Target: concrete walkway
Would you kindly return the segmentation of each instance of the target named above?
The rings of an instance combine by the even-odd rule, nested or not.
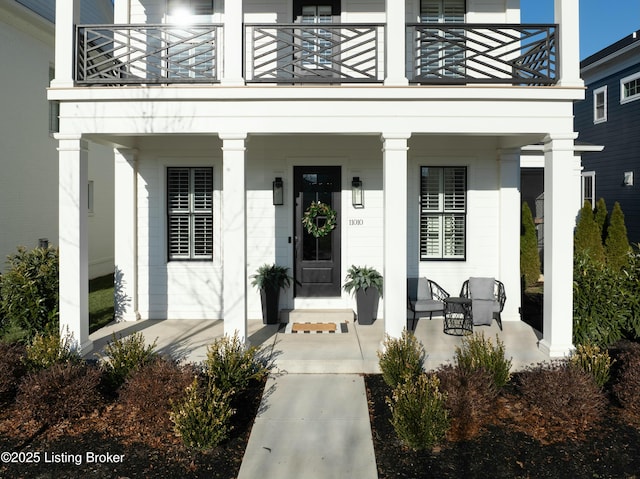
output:
[[[354,374],[283,374],[269,377],[260,411],[255,421],[239,474],[239,479],[273,478],[284,479],[373,479],[378,478],[363,376]]]

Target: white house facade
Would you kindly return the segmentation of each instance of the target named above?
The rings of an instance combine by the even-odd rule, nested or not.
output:
[[[551,356],[562,355],[572,348],[572,230],[579,191],[580,165],[574,154],[572,102],[584,96],[578,65],[578,0],[555,0],[556,25],[521,25],[518,0],[301,0],[243,1],[115,0],[114,25],[80,25],[78,0],[57,3],[56,76],[49,89],[49,99],[60,101],[59,154],[60,158],[61,326],[70,330],[82,348],[89,351],[86,289],[87,235],[86,213],[77,205],[84,203],[87,163],[97,142],[115,147],[115,260],[118,316],[124,320],[173,318],[224,320],[225,333],[247,336],[247,320],[261,316],[259,292],[252,288],[250,276],[265,262],[286,266],[298,282],[281,296],[280,309],[354,308],[354,299],[341,289],[343,279],[350,265],[375,266],[384,275],[384,298],[378,313],[387,334],[397,338],[407,324],[407,277],[428,276],[456,296],[464,280],[472,276],[493,276],[504,283],[508,297],[502,321],[519,321],[520,150],[527,145],[544,143],[546,212],[544,336],[539,346]],[[312,200],[328,204],[336,213],[336,228],[319,240],[303,231],[301,219]],[[352,194],[361,187],[362,201]]]
[[[56,104],[47,100],[46,90],[55,73],[54,48],[54,3],[49,1],[27,0],[0,0],[0,60],[5,67],[0,72],[0,101],[3,113],[0,125],[0,229],[0,273],[6,269],[5,260],[8,255],[16,253],[18,245],[30,249],[43,244],[58,246],[58,142],[53,136],[58,127]],[[113,223],[113,183],[112,148],[96,144],[88,167],[87,184],[88,194],[86,206],[89,249],[88,264],[90,278],[113,273],[114,258]],[[110,0],[86,2],[83,17],[87,21],[112,21],[113,15]]]

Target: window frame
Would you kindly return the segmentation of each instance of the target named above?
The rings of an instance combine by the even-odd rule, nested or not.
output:
[[[466,261],[468,230],[467,226],[468,194],[468,167],[461,165],[442,166],[436,165],[421,165],[419,172],[419,223],[418,227],[419,245],[419,261]],[[445,220],[447,216],[462,219],[462,239],[461,243],[462,253],[455,255],[447,255],[445,244],[446,238],[445,231],[446,227]],[[462,174],[462,180],[463,204],[462,208],[447,208],[446,203],[445,176],[447,172],[455,174]],[[423,183],[423,173],[425,169],[438,170],[438,205],[437,209],[431,209],[423,204],[423,200],[428,193]],[[427,217],[438,217],[438,223],[437,239],[439,251],[438,255],[431,255],[427,252],[422,253],[429,248],[425,243],[429,241],[425,234],[427,226],[423,231],[423,223]],[[460,202],[459,198],[455,198],[459,193],[454,191],[453,201]],[[455,244],[455,233],[453,236]]]
[[[620,103],[623,104],[634,101],[640,99],[640,71],[631,75],[626,76],[620,80]],[[635,91],[632,95],[626,96],[625,94],[625,85],[632,82],[636,82]]]
[[[593,90],[593,123],[595,124],[602,123],[607,121],[608,113],[608,101],[607,96],[608,90],[606,85]],[[598,96],[602,94],[602,115],[598,117],[598,111],[599,107]]]
[[[596,195],[596,171],[583,171],[581,174],[581,202],[580,207],[584,206],[585,201],[589,200],[593,209],[595,209]],[[590,181],[591,194],[589,199],[586,196],[586,186],[585,186],[588,181]]]
[[[165,205],[166,209],[166,237],[167,241],[166,256],[168,262],[180,262],[184,261],[195,262],[212,262],[215,258],[214,202],[215,198],[214,170],[213,166],[166,166],[166,193]],[[187,170],[188,174],[187,187],[187,208],[172,208],[171,183],[173,179],[171,170]],[[187,243],[188,253],[172,253],[172,247],[173,235],[172,218],[187,218]],[[204,201],[209,203],[209,208],[197,208],[195,198],[196,173],[200,170],[205,170],[209,173],[208,196]],[[197,228],[196,221],[203,218],[210,221],[204,225],[206,237],[204,241],[208,244],[209,253],[201,254],[196,253]]]

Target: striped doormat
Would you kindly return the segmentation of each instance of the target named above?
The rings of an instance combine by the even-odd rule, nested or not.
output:
[[[308,323],[291,322],[281,325],[281,332],[284,328],[284,333],[291,334],[296,334],[300,333],[307,334],[340,334],[348,332],[347,323],[314,323],[306,322]]]

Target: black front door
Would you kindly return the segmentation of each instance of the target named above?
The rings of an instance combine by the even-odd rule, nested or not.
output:
[[[341,285],[340,268],[340,220],[341,170],[339,166],[323,166],[319,167],[294,167],[295,180],[294,184],[295,206],[295,277],[297,281],[295,288],[295,296],[300,297],[323,297],[340,296]],[[325,236],[316,237],[307,231],[302,222],[303,215],[312,202],[318,201],[331,207],[336,213],[337,222],[335,228]],[[321,228],[325,223],[325,217],[318,215],[315,219],[316,225]]]

